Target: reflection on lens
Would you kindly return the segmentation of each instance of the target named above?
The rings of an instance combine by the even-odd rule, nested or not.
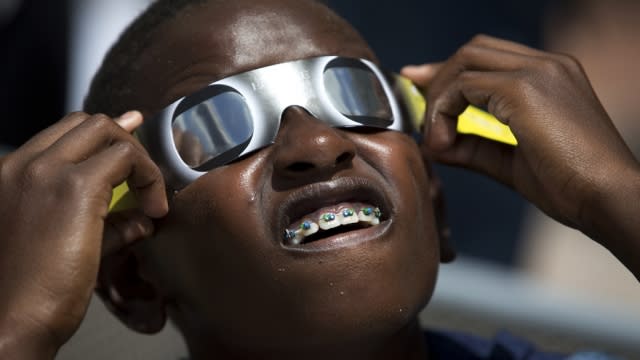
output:
[[[206,163],[221,157],[225,154],[248,142],[253,134],[253,125],[250,112],[243,98],[239,93],[232,91],[226,91],[218,94],[189,108],[177,116],[173,123],[174,142],[183,161],[193,168],[199,167]]]
[[[369,70],[357,67],[343,66],[331,66],[326,69],[324,73],[324,82],[325,88],[333,104],[339,112],[353,120],[364,124],[365,125],[385,127],[389,125],[393,122],[392,115],[388,100],[382,87],[376,75]]]

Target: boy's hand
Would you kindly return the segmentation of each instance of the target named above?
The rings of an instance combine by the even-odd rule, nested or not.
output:
[[[467,167],[487,174],[514,188],[555,218],[571,226],[584,229],[583,216],[604,186],[610,185],[629,172],[625,169],[637,170],[637,163],[615,128],[593,91],[580,65],[568,56],[546,53],[514,43],[485,36],[478,36],[464,46],[445,63],[404,68],[403,74],[427,89],[428,109],[425,122],[431,126],[425,137],[425,148],[432,157],[441,162]],[[519,143],[516,148],[473,136],[456,134],[456,117],[470,104],[483,107],[511,128]]]
[[[168,210],[163,180],[160,172],[142,147],[129,133],[143,122],[139,112],[130,112],[115,120],[103,115],[71,114],[33,138],[16,151],[0,159],[0,357],[7,352],[27,350],[49,355],[55,352],[75,331],[83,318],[95,285],[101,256],[117,251],[131,242],[151,234],[154,226],[148,217],[162,217]],[[136,194],[142,211],[108,218],[108,208],[112,194],[112,188],[126,180]]]
[[[425,149],[432,158],[445,163],[467,167],[484,173],[512,187],[557,220],[581,230],[600,241],[622,259],[639,276],[640,263],[624,253],[640,255],[637,226],[640,209],[620,206],[623,202],[639,204],[638,164],[618,133],[596,96],[581,66],[571,57],[543,52],[514,43],[485,36],[478,36],[464,46],[445,63],[404,68],[402,73],[427,90],[428,109],[425,122],[431,125],[425,136]],[[470,104],[483,107],[511,128],[519,143],[516,148],[473,136],[456,134],[456,118]],[[613,238],[623,238],[625,242],[618,242]]]

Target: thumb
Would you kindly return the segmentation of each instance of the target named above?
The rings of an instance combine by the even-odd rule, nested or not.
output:
[[[429,63],[431,64],[413,65],[407,65],[401,69],[401,74],[409,79],[416,84],[421,87],[425,87],[429,85],[429,84],[436,75],[441,67],[442,67],[442,63]]]
[[[142,114],[138,111],[129,111],[123,114],[119,117],[115,119],[115,122],[128,132],[132,132],[133,131],[142,124],[143,120]]]
[[[451,146],[443,150],[437,150],[427,144],[423,145],[423,151],[425,155],[430,157],[436,161],[448,165],[463,167],[486,175],[508,186],[513,187],[513,163],[515,147],[505,144],[473,135],[459,135]]]

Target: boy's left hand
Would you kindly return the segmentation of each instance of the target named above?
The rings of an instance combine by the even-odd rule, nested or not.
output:
[[[595,94],[581,66],[570,56],[547,53],[508,41],[478,35],[444,63],[405,67],[401,73],[427,90],[426,95],[429,106],[426,116],[425,151],[437,161],[469,168],[486,174],[512,187],[554,218],[566,224],[579,229],[601,242],[622,259],[627,251],[640,255],[640,243],[634,219],[640,214],[640,210],[623,203],[640,203],[639,165],[617,131]],[[502,122],[510,126],[519,143],[517,148],[470,135],[461,135],[456,132],[457,118],[469,104],[485,108]],[[640,272],[640,264],[630,259],[626,264]]]

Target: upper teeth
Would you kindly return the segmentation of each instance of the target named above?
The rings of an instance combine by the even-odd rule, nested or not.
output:
[[[367,206],[356,210],[352,208],[344,208],[337,212],[326,212],[322,213],[315,219],[304,219],[297,228],[289,229],[285,230],[285,241],[290,244],[300,244],[304,238],[317,233],[320,229],[327,230],[338,227],[338,226],[363,222],[369,225],[375,225],[379,224],[381,215],[380,209]]]

